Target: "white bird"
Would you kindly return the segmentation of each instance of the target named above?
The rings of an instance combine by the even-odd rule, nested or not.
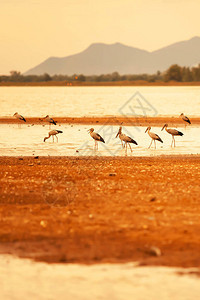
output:
[[[151,132],[150,133],[151,127],[148,127],[145,132],[145,133],[148,132],[148,133],[151,138],[152,139],[150,144],[148,148],[150,148],[153,141],[154,141],[155,148],[156,150],[156,140],[162,143],[163,143],[162,139],[156,134]]]
[[[130,137],[122,133],[122,128],[120,125],[119,130],[116,136],[117,139],[118,135],[121,141],[123,149],[125,146],[126,148],[126,152],[127,150],[127,144],[128,142],[131,151],[132,153],[132,149],[130,143],[132,143],[138,145],[137,142]],[[123,144],[124,141],[124,146]]]
[[[26,119],[21,115],[16,112],[13,116],[17,119],[22,121],[26,122]],[[19,128],[19,123],[18,126]],[[21,124],[20,123],[20,125],[21,125]]]
[[[54,135],[57,139],[57,143],[58,141],[58,139],[57,134],[62,133],[63,133],[63,131],[57,130],[52,130],[47,134],[49,134],[47,138],[46,136],[44,139],[44,142],[52,136],[53,140],[54,143]]]
[[[172,135],[172,139],[171,148],[173,145],[173,141],[174,143],[174,148],[175,146],[175,140],[174,136],[183,136],[183,133],[175,129],[168,129],[168,124],[165,124],[161,130],[163,130],[165,127],[165,129],[168,133]]]
[[[51,124],[57,125],[55,124],[57,124],[57,120],[56,122],[53,118],[49,117],[49,115],[47,115],[47,116],[42,119],[45,119],[49,124],[49,128],[51,128]]]
[[[191,124],[191,122],[189,118],[182,113],[181,113],[180,117],[181,117],[183,121],[189,124]],[[186,127],[186,124],[185,125]]]
[[[97,141],[100,141],[104,143],[106,142],[104,140],[98,133],[94,132],[94,128],[92,128],[87,131],[89,132],[91,137],[95,140],[95,149],[98,149],[98,145]]]

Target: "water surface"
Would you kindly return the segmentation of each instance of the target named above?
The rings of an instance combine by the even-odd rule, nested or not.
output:
[[[19,129],[17,124],[0,124],[0,155],[5,156],[24,156],[33,155],[56,156],[124,156],[128,155],[137,156],[177,155],[178,154],[200,154],[200,127],[196,126],[180,127],[177,129],[183,132],[183,136],[175,137],[176,143],[176,148],[171,148],[172,136],[165,131],[161,131],[161,127],[153,127],[151,131],[158,134],[163,141],[163,144],[156,142],[156,149],[154,149],[154,144],[152,144],[152,148],[148,149],[151,139],[145,131],[146,127],[139,127],[129,126],[123,127],[123,132],[137,141],[138,146],[131,144],[133,151],[131,154],[129,147],[127,152],[122,148],[119,138],[115,138],[118,131],[118,126],[103,125],[95,126],[95,131],[99,132],[105,141],[105,144],[99,143],[99,147],[98,151],[94,151],[94,141],[87,132],[91,125],[73,125],[63,124],[60,126],[52,126],[52,129],[58,129],[63,131],[63,133],[58,135],[58,144],[56,141],[53,143],[52,137],[44,143],[43,140],[45,136],[48,136],[49,126],[35,125],[34,126],[23,124]]]
[[[134,263],[118,264],[102,264],[89,266],[74,264],[50,264],[35,262],[25,259],[20,259],[5,255],[0,255],[0,280],[1,284],[0,295],[0,299],[10,299],[19,300],[23,299],[36,300],[72,299],[79,300],[109,299],[118,300],[132,299],[141,300],[167,300],[171,299],[182,300],[199,299],[200,291],[200,282],[199,277],[189,275],[189,272],[195,272],[197,269],[186,269],[162,267],[137,267]],[[179,275],[180,272],[185,275]]]
[[[172,116],[176,116],[183,112],[189,116],[199,116],[200,108],[200,87],[187,86],[171,87],[137,87],[132,87],[0,87],[0,116],[12,116],[16,111],[27,117],[35,117],[48,115],[60,117],[67,116],[71,117],[90,116],[98,116],[119,115],[131,113],[130,107],[135,110],[136,115],[159,116],[165,115]],[[136,108],[138,105],[137,97],[133,97],[138,91],[140,100],[147,108],[144,112],[141,108]],[[131,98],[133,100],[127,106],[125,110],[121,110],[124,106]],[[148,102],[144,103],[144,98]]]

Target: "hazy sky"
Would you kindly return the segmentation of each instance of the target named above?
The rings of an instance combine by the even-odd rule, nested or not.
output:
[[[200,0],[91,0],[0,0],[0,74],[7,74],[12,70],[17,70],[23,72],[52,56],[62,57],[80,52],[86,48],[92,43],[97,42],[111,43],[120,42],[132,46],[151,51],[181,40],[189,39],[194,36],[200,36]]]

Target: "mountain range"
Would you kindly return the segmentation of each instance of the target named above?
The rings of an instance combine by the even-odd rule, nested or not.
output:
[[[167,69],[170,65],[175,64],[191,67],[200,63],[200,37],[194,37],[191,39],[175,43],[168,46],[152,52],[150,52],[118,43],[112,44],[96,43],[91,45],[86,49],[80,53],[64,57],[51,57],[38,65],[28,70],[24,75],[40,75],[47,73],[50,75],[60,74],[67,75],[79,74],[90,75],[95,75],[106,74],[116,72],[120,74],[140,74],[144,73],[151,74],[156,73],[158,70],[162,72]]]

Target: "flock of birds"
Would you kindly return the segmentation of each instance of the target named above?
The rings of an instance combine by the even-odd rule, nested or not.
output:
[[[117,139],[118,135],[120,140],[121,140],[122,148],[125,148],[127,152],[127,146],[128,144],[132,153],[131,143],[137,145],[139,144],[135,141],[135,140],[128,136],[123,133],[122,132],[122,126],[120,126],[118,132],[116,136]],[[168,124],[164,124],[164,125],[161,130],[165,129],[167,133],[171,134],[172,138],[172,140],[171,147],[175,146],[175,136],[183,136],[183,133],[175,129],[168,128]],[[88,130],[88,131],[95,142],[94,146],[95,150],[98,150],[98,142],[101,142],[105,143],[104,139],[96,132],[95,133],[94,128],[92,128]],[[163,143],[162,139],[155,133],[151,132],[151,128],[150,126],[146,129],[145,133],[147,132],[151,139],[151,142],[148,148],[150,148],[153,142],[156,150],[156,141]],[[48,132],[48,136],[44,138],[44,142],[52,136],[54,143],[54,137],[56,137],[58,143],[58,139],[57,134],[64,133],[60,130],[52,130]],[[52,124],[56,125],[57,123],[55,120],[47,115],[47,116],[39,120],[46,120],[49,124],[49,128]],[[191,124],[191,122],[189,118],[182,113],[180,116],[185,123]],[[21,115],[16,112],[13,116],[19,120],[26,122],[26,119]]]

